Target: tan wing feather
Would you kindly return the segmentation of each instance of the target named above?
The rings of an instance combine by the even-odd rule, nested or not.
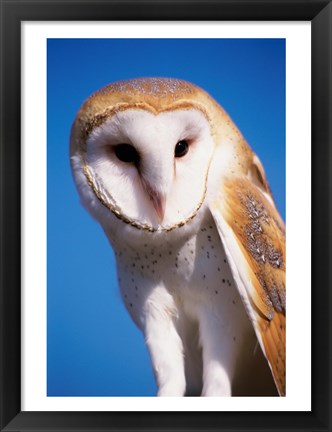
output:
[[[264,187],[260,188],[253,180],[245,176],[235,178],[222,181],[222,190],[217,200],[212,204],[211,209],[234,271],[239,290],[263,350],[269,363],[280,395],[285,395],[285,331],[286,327],[285,318],[286,305],[285,282],[286,261],[285,252],[285,231],[284,224],[274,206],[266,197],[267,185],[264,177]]]

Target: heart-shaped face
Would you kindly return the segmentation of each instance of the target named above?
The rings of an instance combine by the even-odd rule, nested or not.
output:
[[[183,81],[167,79],[140,79],[113,84],[103,89],[88,99],[79,113],[73,128],[71,143],[73,172],[84,202],[92,214],[96,216],[96,207],[100,204],[119,219],[137,228],[152,232],[159,231],[169,231],[182,226],[195,217],[202,207],[206,196],[209,171],[218,136],[213,125],[213,119],[217,113],[227,119],[233,128],[228,134],[238,133],[236,137],[241,137],[224,112],[203,90]],[[234,157],[225,145],[223,160],[231,162]],[[88,188],[81,188],[82,181],[86,182]],[[91,198],[91,192],[98,201]],[[223,141],[227,143],[226,133]]]

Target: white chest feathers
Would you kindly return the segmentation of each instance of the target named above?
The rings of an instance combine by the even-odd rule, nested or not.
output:
[[[156,246],[154,242],[146,242],[137,250],[119,246],[116,252],[119,283],[124,302],[132,318],[144,333],[157,380],[160,395],[178,396],[189,395],[219,396],[242,395],[275,395],[276,391],[271,374],[260,349],[253,329],[240,298],[222,245],[212,218],[204,223],[197,234],[180,242]],[[252,375],[257,375],[257,383],[253,382]],[[258,375],[257,364],[261,369]]]

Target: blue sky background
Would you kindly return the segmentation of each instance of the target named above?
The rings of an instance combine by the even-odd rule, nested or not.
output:
[[[154,396],[156,389],[149,358],[142,335],[132,322],[120,299],[115,273],[114,255],[100,227],[81,206],[71,175],[68,155],[70,128],[79,107],[90,94],[110,82],[136,77],[157,76],[181,78],[192,82],[208,91],[226,110],[263,163],[280,213],[285,220],[285,39],[278,39],[49,39],[47,46],[47,109],[48,125],[47,148],[47,175],[48,183],[47,212],[48,282],[47,291],[47,396]]]

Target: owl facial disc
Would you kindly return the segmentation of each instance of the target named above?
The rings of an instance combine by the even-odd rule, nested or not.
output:
[[[204,201],[206,192],[208,171],[214,147],[207,118],[200,110],[193,107],[157,113],[151,111],[150,107],[136,109],[132,107],[125,109],[122,105],[121,110],[117,110],[101,124],[92,129],[80,151],[82,166],[88,183],[99,202],[122,221],[136,228],[152,232],[165,230],[169,231],[181,226],[196,216]]]

